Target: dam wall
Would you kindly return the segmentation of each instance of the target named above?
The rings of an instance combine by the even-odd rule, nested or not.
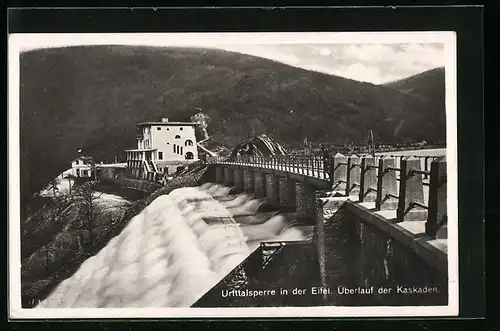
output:
[[[367,305],[383,306],[414,305],[448,305],[448,285],[447,254],[427,238],[414,235],[402,225],[392,224],[370,212],[369,210],[347,200],[329,219],[325,220],[319,214],[314,240],[318,254],[318,263],[322,286],[332,289],[332,294],[324,296],[323,300],[326,305],[362,306]],[[346,295],[345,290],[362,289],[373,293],[357,293]]]
[[[448,293],[448,272],[446,206],[446,158],[431,159],[378,157],[352,155],[347,157],[339,154],[332,159],[329,173],[323,173],[315,160],[299,163],[295,160],[265,160],[252,163],[247,160],[221,161],[211,165],[213,176],[208,179],[227,186],[237,185],[239,177],[231,175],[243,173],[243,190],[247,193],[261,196],[281,211],[294,212],[302,224],[314,224],[314,240],[301,246],[300,250],[307,251],[311,245],[315,252],[308,261],[307,269],[312,270],[308,287],[313,287],[319,284],[330,292],[319,294],[324,305],[362,306],[367,305],[383,306],[392,305],[447,305]],[[251,289],[256,287],[278,290],[271,274],[258,281],[248,281],[242,288]],[[268,265],[263,258],[257,257],[243,262],[247,277],[251,269],[262,270]],[[218,299],[207,294],[196,305],[203,306]],[[279,296],[264,302],[272,306],[279,306],[282,302]],[[235,273],[224,280],[224,284],[230,283],[239,276]],[[261,301],[250,299],[245,300],[247,305],[259,305]],[[228,300],[225,304],[239,306],[241,301]],[[295,281],[293,273],[285,277],[290,284]],[[292,249],[288,244],[280,249],[281,254]],[[266,180],[266,189],[262,189],[262,174]],[[317,272],[318,278],[311,277]]]

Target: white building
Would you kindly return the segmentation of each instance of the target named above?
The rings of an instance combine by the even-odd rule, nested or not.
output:
[[[79,178],[89,178],[93,176],[92,166],[93,162],[93,160],[91,157],[81,156],[72,161],[71,164],[71,168],[72,170],[69,174]]]
[[[164,174],[169,175],[176,171],[177,167],[192,163],[198,160],[198,154],[195,133],[195,127],[200,123],[184,122],[170,122],[164,117],[161,122],[146,122],[138,124],[139,134],[137,137],[137,149],[126,150],[127,158],[127,166],[132,169],[134,175],[145,178],[155,180]]]

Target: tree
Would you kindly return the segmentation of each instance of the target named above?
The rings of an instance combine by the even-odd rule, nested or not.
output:
[[[210,122],[210,117],[206,114],[202,112],[199,112],[192,116],[191,117],[191,122],[198,123],[199,123],[200,137],[200,143],[208,139],[209,138],[207,130],[209,120]]]
[[[69,188],[69,193],[71,196],[72,190],[72,181],[74,182],[76,178],[77,177],[72,174],[69,174],[64,178],[68,180]]]
[[[93,252],[94,245],[93,230],[96,225],[96,221],[99,213],[97,208],[98,204],[97,200],[100,198],[103,193],[96,191],[97,185],[97,181],[89,181],[79,186],[74,189],[73,200],[75,204],[79,207],[82,212],[81,213],[80,225],[85,228],[88,233],[89,237],[90,252]],[[81,246],[82,237],[80,237],[80,248]]]

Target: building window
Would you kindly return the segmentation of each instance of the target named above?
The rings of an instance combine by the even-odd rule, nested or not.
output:
[[[180,155],[184,154],[183,153],[183,147],[180,147]]]
[[[158,152],[158,159],[161,160],[163,159],[163,152]]]
[[[185,145],[186,146],[193,146],[193,144],[192,140],[186,140]]]
[[[179,139],[182,137],[179,135],[177,135],[176,134],[175,139]]]
[[[194,157],[193,153],[191,152],[187,152],[185,156],[185,159],[193,159]]]
[[[173,148],[173,152],[176,153],[176,146],[174,143]]]
[[[157,127],[157,130],[161,130],[161,127]]]
[[[180,127],[181,132],[183,129],[183,127]]]

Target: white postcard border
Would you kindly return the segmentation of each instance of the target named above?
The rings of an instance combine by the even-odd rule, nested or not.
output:
[[[9,315],[11,319],[40,319],[55,318],[59,319],[104,318],[199,318],[288,317],[393,317],[440,316],[457,316],[459,308],[458,247],[458,200],[457,133],[456,48],[456,33],[450,31],[408,32],[312,32],[290,33],[131,33],[109,34],[10,34],[8,41],[8,200],[8,244]],[[21,304],[20,203],[20,184],[19,83],[19,56],[21,52],[35,48],[101,44],[165,46],[165,40],[169,46],[204,47],[219,45],[247,44],[373,44],[416,43],[443,43],[445,47],[446,119],[448,182],[448,253],[449,297],[447,306],[361,307],[280,307],[258,308],[104,308],[70,308],[44,309],[22,308]]]

